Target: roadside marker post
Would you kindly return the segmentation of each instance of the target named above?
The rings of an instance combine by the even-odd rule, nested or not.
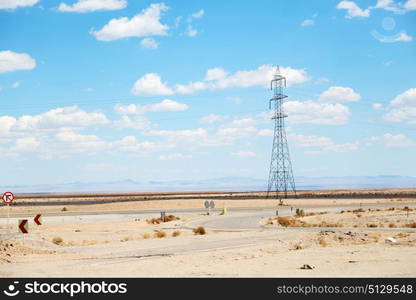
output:
[[[18,229],[20,233],[27,234],[29,231],[28,220],[26,219],[19,219],[18,222]]]
[[[166,219],[165,220],[165,215],[166,215],[165,211],[162,211],[161,214],[161,221],[162,219],[164,223]]]
[[[9,227],[10,211],[11,210],[10,205],[13,203],[14,199],[14,194],[11,192],[5,192],[2,196],[2,201],[6,204],[8,208],[7,209],[7,228]]]
[[[34,223],[38,225],[42,225],[42,216],[41,214],[37,214],[34,218]]]
[[[208,200],[207,199],[204,203],[204,205],[207,210],[207,215],[211,214],[210,213],[210,204]]]
[[[278,216],[278,210],[276,210],[276,216]]]

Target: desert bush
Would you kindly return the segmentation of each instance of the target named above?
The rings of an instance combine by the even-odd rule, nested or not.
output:
[[[130,237],[125,237],[123,238],[119,241],[124,242],[131,240],[133,239]]]
[[[172,237],[176,237],[180,235],[182,233],[179,231],[175,231],[172,233]]]
[[[405,227],[412,228],[416,228],[416,221],[413,221],[413,222],[406,224]]]
[[[301,217],[303,217],[305,214],[303,209],[301,209],[297,208],[296,211],[296,216]]]
[[[359,213],[362,212],[360,213],[365,212],[365,210],[361,208],[357,209],[356,209],[351,212],[355,213]]]
[[[389,226],[389,228],[396,228],[397,227],[396,224],[392,223],[390,223]]]
[[[145,239],[149,239],[150,238],[150,234],[146,233],[144,234],[142,234],[142,238]]]
[[[301,243],[296,243],[292,246],[291,250],[302,250],[303,249],[303,245],[302,247]]]
[[[63,243],[63,239],[60,237],[54,237],[52,240],[53,243],[57,245],[62,245]]]
[[[164,218],[156,218],[148,219],[145,221],[149,224],[159,224],[164,222],[168,222],[173,221],[181,219],[180,218],[173,215],[167,215],[169,216],[165,216],[165,220],[162,219]]]
[[[328,244],[326,240],[325,241],[325,237],[321,236],[319,237],[318,238],[318,242],[322,247],[326,247]]]
[[[163,231],[157,231],[154,233],[154,237],[157,238],[162,238],[166,237],[166,233]]]
[[[193,229],[194,234],[197,235],[205,235],[206,233],[206,231],[204,227],[200,226],[198,227]]]
[[[378,227],[377,224],[367,224],[367,227],[371,228],[375,228]]]
[[[67,211],[69,210],[65,207],[64,206],[61,210],[61,211],[65,212],[63,211]]]

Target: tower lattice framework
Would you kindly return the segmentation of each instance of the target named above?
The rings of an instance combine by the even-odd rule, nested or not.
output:
[[[274,197],[280,200],[288,197],[288,192],[292,191],[294,197],[297,197],[295,184],[292,170],[292,166],[290,158],[289,149],[285,129],[285,118],[288,116],[284,113],[283,100],[288,97],[283,94],[283,88],[286,87],[286,78],[281,75],[279,67],[277,66],[276,71],[271,82],[270,87],[273,92],[273,96],[269,102],[269,108],[273,110],[272,118],[274,121],[274,134],[269,176],[267,195],[267,197]]]

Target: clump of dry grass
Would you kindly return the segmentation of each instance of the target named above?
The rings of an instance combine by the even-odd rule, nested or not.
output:
[[[362,214],[356,214],[357,217],[360,218],[362,217]]]
[[[148,219],[145,221],[149,224],[159,224],[164,222],[168,222],[177,220],[181,219],[179,217],[172,215],[168,215],[167,217],[166,215],[164,219],[159,217],[160,218],[156,218]]]
[[[150,234],[146,233],[144,233],[143,235],[142,233],[142,238],[145,239],[149,239],[151,237]]]
[[[361,208],[357,209],[356,209],[351,212],[355,213],[359,213],[362,212],[360,213],[365,212],[365,210]]]
[[[406,224],[405,227],[412,228],[416,228],[416,221],[413,221],[413,222]]]
[[[389,228],[396,228],[397,227],[396,224],[392,223],[390,223],[389,226]]]
[[[200,226],[198,227],[193,229],[194,234],[197,235],[205,235],[206,233],[206,231],[204,227]]]
[[[154,233],[154,237],[157,238],[162,238],[166,237],[166,233],[163,231],[157,231]]]
[[[396,208],[392,207],[387,210],[389,211],[394,211],[395,209]]]
[[[302,250],[303,248],[302,244],[300,243],[296,243],[292,246],[291,250]]]
[[[319,246],[320,244],[323,248],[324,247],[328,246],[328,244],[325,238],[326,237],[320,236],[319,235],[318,240]]]
[[[399,233],[394,237],[397,238],[404,238],[410,236],[410,234],[409,233],[405,233],[401,232]]]
[[[63,239],[60,237],[54,237],[52,240],[53,243],[57,245],[62,245],[63,243]]]
[[[180,235],[182,233],[179,231],[175,231],[172,233],[172,237],[176,237]]]
[[[299,227],[303,224],[298,219],[291,217],[277,217],[277,220],[278,224],[284,227]]]
[[[371,223],[373,224],[367,224],[367,227],[372,228],[374,228],[378,227],[378,225],[376,224]]]
[[[61,211],[65,212],[63,211],[67,211],[69,210],[65,207],[64,206],[61,210]]]
[[[127,236],[129,237],[125,237],[120,240],[121,242],[125,242],[133,239],[131,238],[133,237]]]

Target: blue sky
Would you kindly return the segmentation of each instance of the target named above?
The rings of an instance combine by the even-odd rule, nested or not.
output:
[[[267,88],[275,66],[279,64],[288,84],[286,91],[287,132],[295,178],[299,176],[372,176],[384,174],[414,176],[416,144],[416,1],[377,0],[371,1],[197,1],[66,0],[56,1],[34,0],[0,0],[0,164],[2,169],[0,181],[3,185],[55,183],[78,181],[111,181],[129,178],[137,181],[187,179],[195,180],[227,176],[267,178],[272,140],[272,122],[269,118],[268,102],[271,92]]]

